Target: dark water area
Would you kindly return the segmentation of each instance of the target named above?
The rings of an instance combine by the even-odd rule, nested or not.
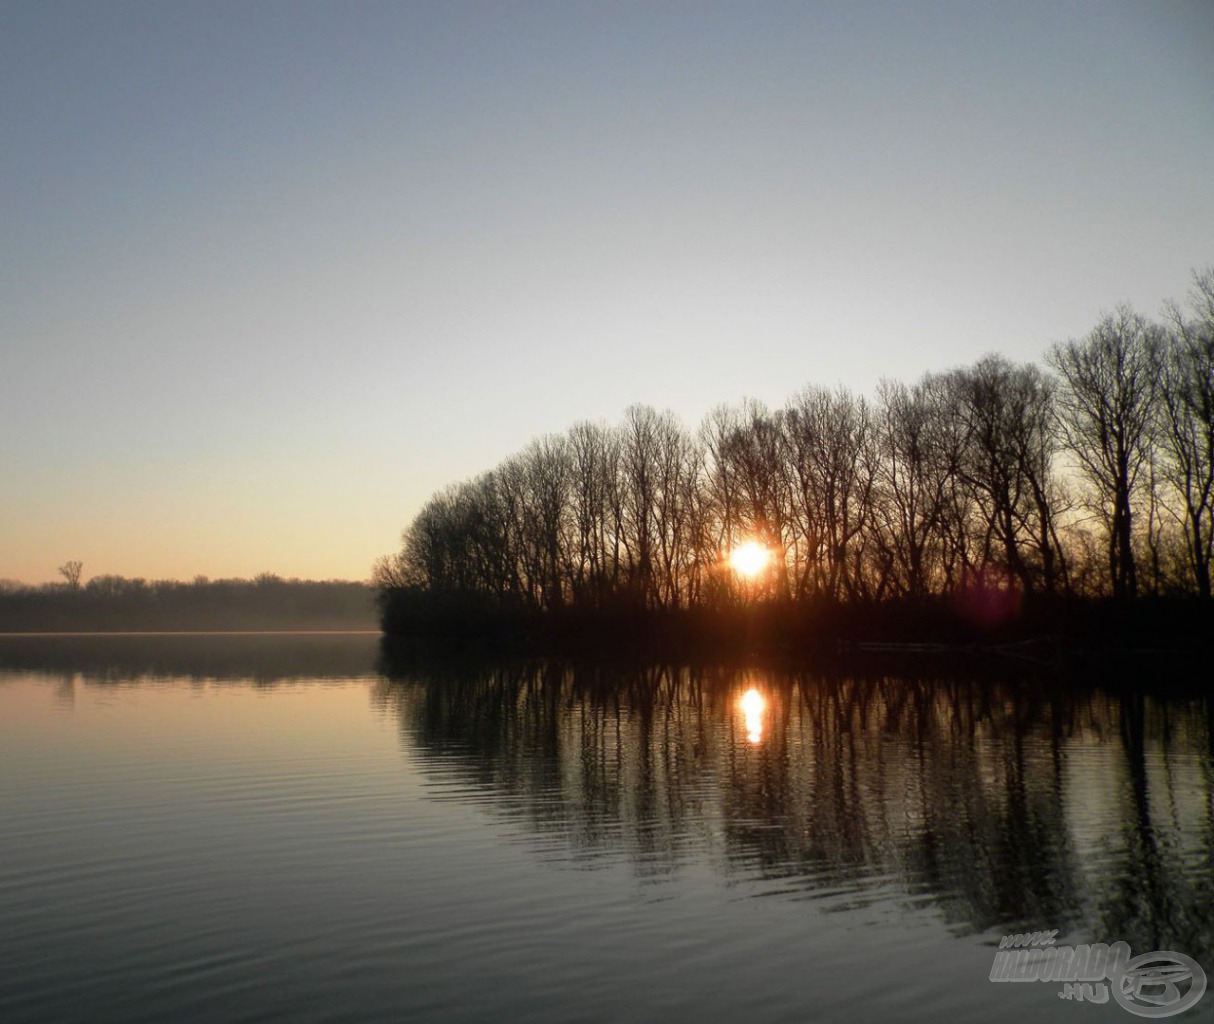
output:
[[[820,665],[655,664],[387,657],[375,636],[4,637],[0,660],[0,1021],[727,1021],[1133,1020],[1125,1005],[1063,999],[1063,982],[991,982],[1002,936],[1056,928],[1058,945],[1126,942],[1134,954],[1175,950],[1214,972],[1214,698],[1202,684],[1138,675],[1065,680],[1027,663],[994,673],[912,660]],[[1209,993],[1174,1019],[1214,1020]]]

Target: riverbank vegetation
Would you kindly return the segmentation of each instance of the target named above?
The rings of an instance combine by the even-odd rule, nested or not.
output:
[[[871,396],[810,384],[777,410],[754,401],[716,409],[693,431],[670,413],[634,405],[617,426],[586,422],[537,440],[498,467],[433,495],[406,529],[401,549],[374,567],[385,633],[525,636],[609,633],[624,641],[645,633],[683,630],[690,636],[839,637],[862,640],[1002,636],[1010,640],[1073,628],[1092,642],[1139,630],[1147,641],[1208,626],[1214,534],[1214,273],[1197,273],[1186,305],[1170,304],[1158,322],[1124,306],[1103,317],[1085,337],[1052,346],[1041,366],[989,355],[968,366],[925,375],[913,383],[882,379]]]
[[[83,582],[80,562],[68,562],[61,571],[65,582],[34,587],[10,583],[0,586],[0,632],[272,630],[339,629],[374,629],[377,622],[373,590],[364,582],[288,580],[266,572],[252,579],[148,580],[111,575],[96,576]]]

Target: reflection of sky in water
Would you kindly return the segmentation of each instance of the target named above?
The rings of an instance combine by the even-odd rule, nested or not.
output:
[[[900,904],[931,905],[960,932],[1049,925],[1075,933],[1144,938],[1167,933],[1193,948],[1214,948],[1206,918],[1212,896],[1198,869],[1214,848],[1208,808],[1214,780],[1209,758],[1207,716],[1200,704],[1072,687],[1072,691],[1021,681],[822,677],[811,673],[653,668],[626,673],[564,668],[407,675],[383,688],[431,785],[499,810],[554,857],[562,847],[585,864],[612,863],[623,852],[646,878],[689,870],[707,857],[731,878],[751,880],[759,893],[798,894],[856,912],[892,913]]]
[[[1073,941],[1126,939],[1136,951],[1172,947],[1208,963],[1214,917],[1208,870],[1214,839],[1208,705],[1136,694],[1038,688],[1031,683],[652,667],[629,671],[566,665],[408,669],[394,680],[371,676],[375,644],[356,649],[210,640],[105,645],[104,658],[61,646],[43,669],[28,655],[0,686],[0,955],[0,1021],[72,1019],[81,1004],[112,1007],[112,1019],[199,1021],[233,1017],[319,1021],[339,996],[344,1020],[655,1019],[766,1020],[1075,1019],[1047,986],[993,986],[986,980],[999,934],[1049,926]],[[739,963],[753,986],[737,986]]]

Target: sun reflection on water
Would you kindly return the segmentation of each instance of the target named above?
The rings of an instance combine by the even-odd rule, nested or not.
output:
[[[762,742],[763,730],[763,715],[766,708],[766,701],[756,688],[752,687],[742,695],[739,701],[739,706],[743,713],[747,732],[747,740],[754,745]]]

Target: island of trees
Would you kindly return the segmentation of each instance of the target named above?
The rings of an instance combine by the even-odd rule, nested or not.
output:
[[[1196,274],[1186,304],[1169,303],[1159,321],[1122,306],[1102,317],[1086,336],[1052,346],[1041,366],[994,356],[910,383],[882,379],[872,396],[808,385],[777,410],[752,401],[713,410],[695,431],[669,413],[634,405],[617,426],[586,422],[539,439],[492,470],[434,494],[404,531],[401,549],[374,566],[383,630],[392,635],[551,639],[593,635],[624,643],[648,635],[739,638],[889,640],[997,638],[1007,641],[1064,634],[1087,643],[1197,643],[1209,630],[1214,521],[1214,267]]]

